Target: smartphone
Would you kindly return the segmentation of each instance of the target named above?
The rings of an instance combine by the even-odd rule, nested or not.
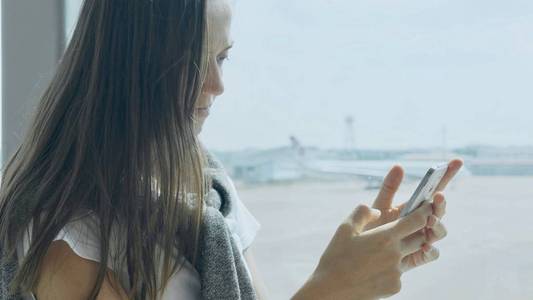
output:
[[[448,164],[442,164],[429,169],[418,186],[408,202],[401,212],[400,217],[404,217],[412,212],[421,205],[422,202],[426,200],[430,200],[436,191],[436,189],[444,176],[448,168]]]

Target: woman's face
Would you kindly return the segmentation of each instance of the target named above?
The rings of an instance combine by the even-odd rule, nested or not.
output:
[[[216,96],[220,95],[224,92],[223,75],[222,67],[224,62],[228,57],[228,53],[233,43],[230,36],[231,15],[231,6],[228,0],[206,0],[207,29],[208,31],[208,65],[207,76],[205,81],[199,98],[196,105],[196,127],[197,134],[201,132],[202,126],[209,114],[210,108],[213,103]]]

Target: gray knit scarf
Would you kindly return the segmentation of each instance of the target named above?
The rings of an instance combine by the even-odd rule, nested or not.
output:
[[[229,187],[228,177],[222,166],[212,155],[208,154],[209,165],[213,184],[208,198],[200,233],[198,258],[195,266],[200,276],[202,299],[211,300],[235,300],[239,299],[246,300],[252,300],[257,299],[251,280],[245,268],[243,257],[240,253],[224,219],[231,210],[236,196]],[[6,261],[2,260],[0,267],[0,300],[23,300],[19,293],[8,297],[7,288],[15,273],[18,265],[16,261]],[[0,252],[3,259],[4,252],[0,244]]]
[[[209,165],[213,184],[207,200],[207,204],[200,235],[200,249],[196,267],[201,277],[201,292],[203,299],[257,299],[253,286],[244,265],[243,259],[224,219],[231,210],[236,198],[229,186],[228,177],[222,166],[212,155],[208,154]]]

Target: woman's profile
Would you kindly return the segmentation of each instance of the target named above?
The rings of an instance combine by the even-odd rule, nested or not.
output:
[[[239,199],[235,188],[219,162],[200,143],[198,136],[216,98],[224,92],[223,67],[233,43],[231,36],[232,7],[229,0],[85,0],[72,38],[60,61],[55,76],[43,95],[24,140],[3,171],[0,195],[0,239],[2,263],[13,267],[1,275],[2,293],[13,292],[12,299],[267,299],[266,290],[254,263],[251,244],[260,225]],[[403,170],[398,165],[391,169],[371,208],[360,204],[340,224],[308,281],[294,293],[293,299],[378,299],[400,292],[402,273],[437,259],[439,254],[433,244],[446,236],[446,230],[440,220],[445,213],[446,202],[442,191],[463,164],[460,160],[452,160],[435,197],[408,216],[398,218],[403,205],[393,206],[394,194],[402,182]]]

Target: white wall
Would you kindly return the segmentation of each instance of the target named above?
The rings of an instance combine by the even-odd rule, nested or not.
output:
[[[3,59],[2,70],[4,74],[2,94],[2,158],[3,162],[13,155],[25,136],[28,126],[32,119],[34,110],[39,100],[54,74],[58,60],[63,50],[64,38],[64,23],[63,0],[18,0],[16,1],[2,1],[2,21],[4,25],[2,29],[2,39],[5,39],[2,49],[2,55]]]

